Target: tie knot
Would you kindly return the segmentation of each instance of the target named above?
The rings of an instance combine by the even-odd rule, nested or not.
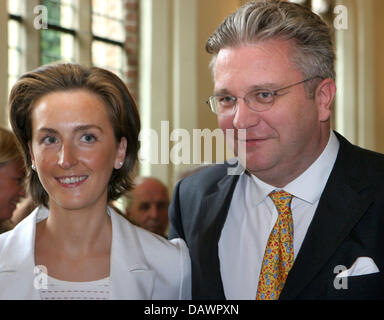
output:
[[[290,194],[286,192],[281,190],[282,191],[274,191],[269,194],[269,195],[273,201],[279,213],[279,214],[284,212],[288,209],[290,210],[291,203],[293,196]]]

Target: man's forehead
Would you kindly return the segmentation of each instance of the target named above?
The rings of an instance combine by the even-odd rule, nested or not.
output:
[[[229,48],[223,48],[218,54],[215,65],[214,90],[214,94],[231,93],[233,90],[238,91],[250,90],[253,88],[264,88],[275,89],[285,83],[285,77],[300,78],[301,73],[292,62],[291,50],[291,46],[287,41],[275,40],[265,41],[265,42]],[[296,77],[295,73],[298,73]]]
[[[169,198],[166,190],[159,189],[157,190],[149,190],[141,189],[139,190],[135,190],[134,194],[133,192],[134,199],[136,199],[141,202],[148,201],[148,202],[161,200]]]

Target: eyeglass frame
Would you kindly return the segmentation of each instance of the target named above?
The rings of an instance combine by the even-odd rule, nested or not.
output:
[[[239,97],[228,95],[226,96],[230,97],[234,104],[234,106],[231,113],[227,115],[228,114],[220,114],[217,110],[217,113],[214,109],[218,110],[217,109],[217,103],[215,103],[216,107],[216,109],[211,101],[211,100],[215,100],[217,101],[216,97],[222,95],[216,95],[210,96],[206,102],[206,103],[210,108],[210,109],[214,114],[226,117],[226,116],[230,116],[234,114],[237,108],[237,105],[238,99],[243,99],[244,101],[250,109],[256,112],[261,112],[269,110],[273,105],[275,101],[279,91],[290,88],[309,81],[313,80],[317,78],[324,79],[323,77],[319,76],[313,76],[315,77],[308,78],[296,83],[274,90],[273,90],[266,88],[261,88],[249,91],[244,97]],[[248,94],[257,90],[262,90],[269,91],[271,94],[273,100],[270,103],[266,104],[261,104],[266,107],[259,110],[254,109],[254,107],[250,106],[246,99],[245,99]]]

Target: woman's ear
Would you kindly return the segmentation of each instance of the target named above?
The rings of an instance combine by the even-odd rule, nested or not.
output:
[[[333,79],[328,78],[321,81],[316,90],[315,95],[315,101],[318,108],[319,120],[322,122],[329,121],[331,114],[331,106],[333,102],[336,92],[336,87],[335,83]]]
[[[125,137],[122,137],[120,142],[118,146],[117,153],[114,165],[115,170],[116,169],[120,169],[124,164],[125,159],[126,155],[127,145],[127,141]]]

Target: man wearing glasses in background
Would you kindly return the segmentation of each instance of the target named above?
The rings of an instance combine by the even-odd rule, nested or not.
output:
[[[315,14],[308,9],[293,3],[274,1],[263,1],[258,3],[248,3],[226,18],[207,42],[205,50],[214,55],[211,64],[214,81],[214,94],[208,102],[212,111],[217,114],[220,129],[234,129],[233,149],[246,169],[239,175],[228,175],[228,164],[219,165],[206,169],[179,182],[175,189],[170,209],[170,238],[181,237],[187,241],[192,261],[192,294],[194,299],[253,299],[262,300],[293,299],[384,299],[384,156],[354,146],[330,128],[331,108],[336,91],[334,65],[334,51],[328,26]],[[237,147],[242,142],[246,151],[243,159]],[[240,129],[246,132],[246,138],[241,141]]]

